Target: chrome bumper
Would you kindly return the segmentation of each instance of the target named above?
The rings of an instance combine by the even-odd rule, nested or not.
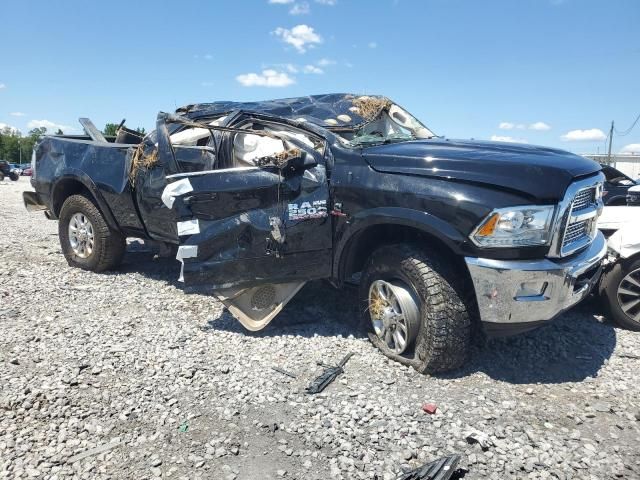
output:
[[[598,232],[595,239],[587,249],[568,258],[527,261],[506,261],[469,257],[465,258],[474,286],[481,319],[489,328],[519,324],[534,324],[549,320],[576,304],[586,297],[598,280],[602,269],[601,262],[607,252],[606,241],[602,233]]]

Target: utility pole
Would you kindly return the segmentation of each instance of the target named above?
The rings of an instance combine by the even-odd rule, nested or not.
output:
[[[614,128],[614,121],[612,121],[610,130],[609,134],[609,138],[608,157],[607,164],[611,165],[611,157],[612,143]]]

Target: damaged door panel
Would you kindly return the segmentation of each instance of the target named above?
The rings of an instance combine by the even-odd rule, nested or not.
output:
[[[177,165],[193,164],[194,154],[206,163],[202,171],[194,170],[167,176],[161,199],[175,217],[179,245],[177,258],[182,264],[180,280],[187,285],[207,284],[248,330],[260,330],[270,321],[308,280],[328,277],[331,273],[331,223],[327,213],[328,187],[325,165],[317,159],[318,155],[284,147],[289,141],[276,140],[277,134],[270,132],[249,133],[242,129],[224,126],[226,138],[221,149],[228,148],[224,156],[235,161],[232,168],[216,168],[215,159],[194,153],[198,147],[173,147],[172,151]],[[236,139],[235,135],[254,136],[259,139]],[[278,151],[278,143],[288,152],[296,150],[294,155]],[[253,147],[258,158],[250,158],[249,152]]]

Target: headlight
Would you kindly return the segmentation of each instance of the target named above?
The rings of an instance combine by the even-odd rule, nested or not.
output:
[[[556,206],[517,206],[495,210],[480,223],[470,236],[474,244],[481,247],[511,247],[526,246],[547,245],[551,238],[551,226]]]

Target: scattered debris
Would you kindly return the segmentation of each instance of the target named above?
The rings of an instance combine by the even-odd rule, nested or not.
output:
[[[183,433],[188,431],[189,427],[189,426],[188,422],[185,421],[180,425],[178,430]]]
[[[427,403],[422,406],[422,409],[425,413],[430,414],[435,414],[437,410],[437,405],[432,403]]]
[[[357,113],[366,120],[374,120],[379,116],[381,112],[389,108],[393,104],[389,99],[382,97],[375,97],[363,96],[352,100],[353,106],[357,109]]]
[[[273,370],[287,376],[295,379],[297,377],[296,375],[281,368],[277,367],[271,367],[272,369]]]
[[[476,430],[469,430],[465,435],[466,441],[470,444],[479,444],[483,451],[487,451],[493,444],[493,443],[487,434]]]
[[[131,184],[134,185],[136,176],[139,169],[143,168],[148,169],[154,166],[158,163],[158,150],[154,147],[148,154],[145,150],[146,143],[142,142],[136,146],[132,156],[129,177]]]
[[[67,463],[74,463],[85,458],[92,456],[98,455],[108,451],[120,445],[120,441],[118,440],[116,441],[98,446],[75,455],[71,457],[67,460]]]
[[[455,455],[446,456],[426,464],[416,469],[406,473],[399,477],[398,480],[446,480],[451,478],[457,472],[456,468],[461,458],[459,454],[453,454]]]
[[[314,394],[322,392],[327,385],[334,381],[336,377],[344,372],[343,367],[354,354],[353,352],[350,352],[341,360],[337,367],[326,367],[326,370],[311,383],[306,389],[307,393]]]

